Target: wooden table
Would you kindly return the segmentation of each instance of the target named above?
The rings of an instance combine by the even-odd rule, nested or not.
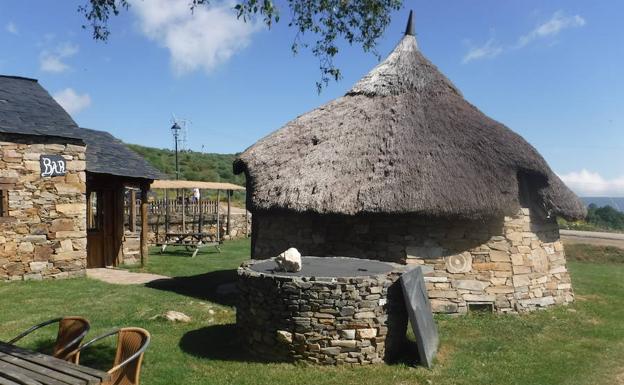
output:
[[[161,244],[161,253],[165,251],[167,246],[171,245],[174,246],[185,246],[189,251],[193,251],[192,257],[196,256],[200,248],[211,246],[214,246],[220,254],[219,242],[208,241],[211,236],[210,234],[201,232],[203,233],[166,233],[164,243]]]
[[[8,344],[0,341],[0,385],[68,385],[99,384],[110,380],[111,376],[107,373],[94,369],[64,361],[44,354],[31,351]]]

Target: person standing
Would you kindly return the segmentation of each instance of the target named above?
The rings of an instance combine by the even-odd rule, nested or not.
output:
[[[200,192],[199,188],[193,188],[193,203],[198,203],[200,199]]]

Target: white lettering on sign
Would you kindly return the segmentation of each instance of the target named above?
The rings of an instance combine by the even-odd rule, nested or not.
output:
[[[41,173],[41,177],[61,176],[66,174],[66,163],[65,159],[61,156],[55,155],[42,155],[40,159]]]

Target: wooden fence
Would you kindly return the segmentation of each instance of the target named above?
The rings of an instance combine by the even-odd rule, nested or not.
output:
[[[181,214],[184,209],[185,215],[197,215],[201,213],[206,214],[217,214],[217,200],[203,200],[200,202],[192,202],[186,201],[183,205],[181,200],[170,199],[168,202],[164,199],[157,199],[148,203],[148,213],[151,215],[165,215],[167,210],[166,206],[169,205],[169,214],[172,215]],[[124,210],[126,217],[130,216],[131,205],[125,205]],[[137,206],[140,206],[140,201],[137,201]]]

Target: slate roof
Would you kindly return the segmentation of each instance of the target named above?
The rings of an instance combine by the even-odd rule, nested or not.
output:
[[[0,132],[73,138],[79,138],[77,131],[78,126],[71,117],[50,95],[35,79],[21,77],[0,75]]]
[[[100,173],[130,177],[150,179],[158,179],[167,177],[149,164],[143,157],[124,145],[124,143],[107,132],[94,130],[85,128],[79,128],[80,138],[87,144],[86,157],[86,168],[88,172]]]
[[[35,79],[13,76],[0,75],[0,133],[6,133],[30,135],[59,137],[82,140],[87,146],[86,155],[86,168],[87,172],[101,173],[119,176],[152,179],[160,179],[165,177],[142,157],[127,147],[120,141],[107,132],[81,128],[77,124],[70,116]]]

